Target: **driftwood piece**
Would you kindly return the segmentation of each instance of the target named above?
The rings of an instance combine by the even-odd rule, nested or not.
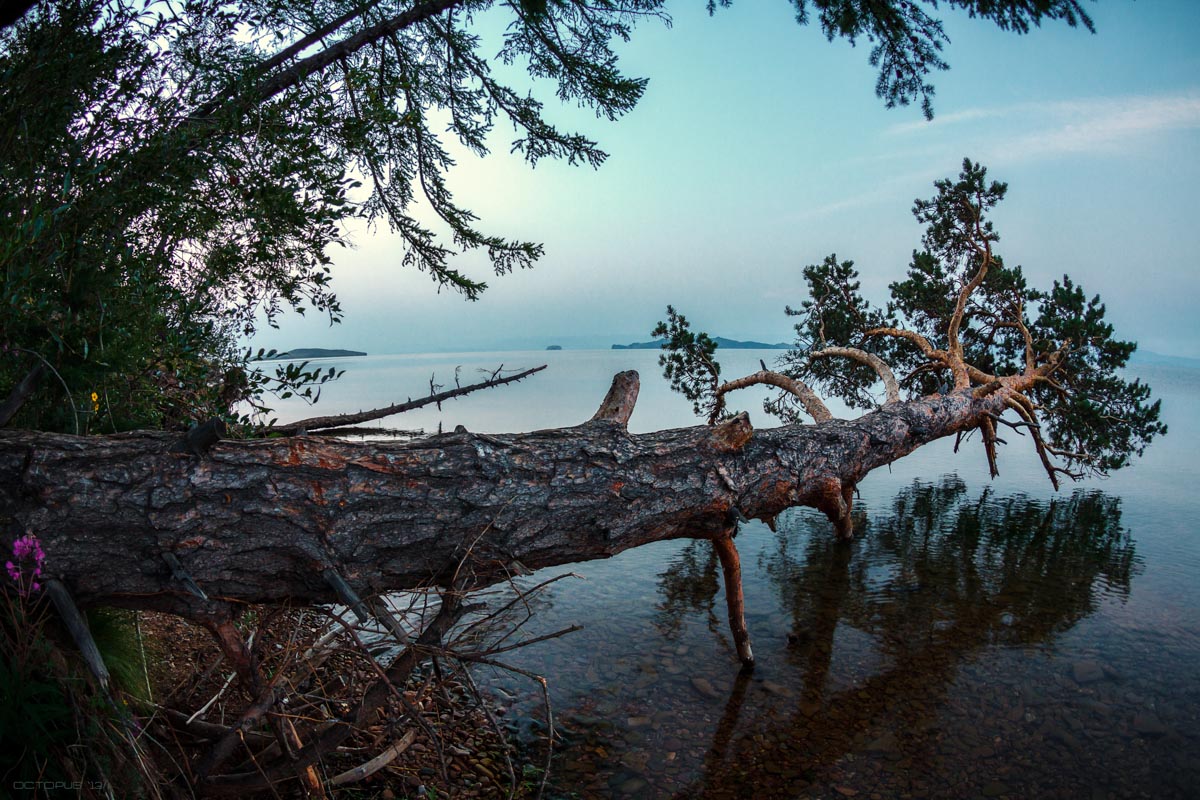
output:
[[[45,590],[53,603],[60,617],[79,649],[84,660],[104,691],[109,689],[110,675],[84,617],[79,611],[68,590],[61,581],[52,578],[45,581]]]
[[[339,774],[329,780],[329,785],[334,786],[347,785],[364,779],[384,768],[410,747],[415,740],[416,734],[415,728],[405,733],[402,737],[387,747],[378,755],[365,763]]]

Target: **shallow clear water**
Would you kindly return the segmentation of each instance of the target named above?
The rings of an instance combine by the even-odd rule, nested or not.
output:
[[[742,557],[748,622],[758,663],[752,674],[741,674],[728,635],[720,570],[708,542],[674,541],[643,547],[610,559],[537,573],[527,584],[570,570],[581,575],[548,588],[524,634],[529,638],[578,623],[583,630],[507,654],[509,663],[549,678],[560,744],[550,778],[556,795],[663,797],[1195,797],[1200,779],[1200,514],[1195,465],[1200,371],[1146,367],[1138,370],[1162,398],[1170,433],[1132,467],[1106,481],[1091,481],[1052,492],[1025,440],[1010,435],[998,480],[988,480],[981,448],[973,441],[957,455],[942,441],[868,477],[860,486],[858,537],[851,544],[835,544],[825,518],[801,509],[781,516],[776,534],[757,522],[743,525],[736,542]],[[452,385],[454,366],[463,364],[462,384],[478,380],[474,367],[551,365],[533,379],[392,420],[398,427],[515,431],[575,424],[592,415],[616,370],[637,368],[645,384],[630,428],[636,431],[693,424],[689,404],[666,389],[651,351],[564,351],[554,352],[369,357],[335,362],[348,373],[324,392],[321,414],[380,405],[428,392],[430,372]],[[545,721],[531,683],[500,671],[489,677],[505,717],[535,754]],[[736,351],[724,357],[726,375],[748,373],[773,352]],[[758,394],[742,399],[756,425],[766,426]],[[293,403],[280,409],[281,420],[305,416],[309,411]]]

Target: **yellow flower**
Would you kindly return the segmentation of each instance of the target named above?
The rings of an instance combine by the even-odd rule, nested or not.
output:
[[[97,392],[93,391],[91,394],[91,398],[93,405],[93,412],[98,411],[100,407],[98,400],[99,396]]]

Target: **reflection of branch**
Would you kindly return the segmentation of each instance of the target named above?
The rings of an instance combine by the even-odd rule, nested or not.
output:
[[[832,357],[842,357],[850,359],[871,367],[877,374],[884,384],[887,399],[885,404],[899,402],[899,388],[893,372],[889,366],[881,359],[875,355],[857,348],[834,346],[829,346],[811,353],[809,358]]]
[[[750,673],[743,670],[735,678],[734,685],[717,726],[712,744],[705,755],[703,767],[705,776],[704,785],[709,785],[707,778],[720,770],[730,742],[736,729],[750,683]]]
[[[257,431],[260,435],[273,434],[284,436],[293,436],[301,432],[355,425],[423,407],[432,404],[436,404],[480,390],[518,381],[535,373],[545,369],[546,364],[505,377],[499,377],[500,369],[493,372],[490,378],[482,382],[437,393],[432,393],[426,397],[368,411],[346,414],[311,418],[282,426],[264,426]]]
[[[803,382],[770,370],[765,369],[726,383],[716,388],[715,392],[716,402],[709,423],[713,424],[724,406],[724,395],[732,391],[755,385],[768,385],[775,386],[795,396],[816,423],[832,420],[832,414],[819,396]]]

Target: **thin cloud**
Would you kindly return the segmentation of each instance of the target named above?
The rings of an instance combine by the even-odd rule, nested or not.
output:
[[[894,202],[897,197],[903,197],[910,202],[914,187],[923,186],[941,176],[937,168],[932,165],[926,168],[895,176],[882,181],[869,190],[808,208],[797,215],[796,219],[811,219],[829,215],[848,210]]]
[[[1016,104],[1002,107],[969,109],[945,115],[929,123],[903,123],[891,126],[885,132],[885,136],[906,136],[921,132],[936,131],[950,137],[965,124],[986,121],[994,136],[993,155],[1008,160],[1018,160],[1062,154],[1110,152],[1130,147],[1133,143],[1163,132],[1200,128],[1200,93],[1152,96],[1138,95],[1113,98]]]
[[[884,129],[884,134],[889,136],[904,135],[949,127],[962,123],[1002,116],[1009,114],[1012,108],[1019,108],[1023,106],[1006,108],[984,108],[968,109],[947,114],[939,114],[931,120],[920,120],[894,124]]]
[[[1111,102],[1061,104],[1061,114],[1069,118],[1069,122],[1020,137],[1009,146],[1005,155],[1030,157],[1057,154],[1107,152],[1129,147],[1134,141],[1167,131],[1200,128],[1200,94],[1170,97],[1140,97]]]

